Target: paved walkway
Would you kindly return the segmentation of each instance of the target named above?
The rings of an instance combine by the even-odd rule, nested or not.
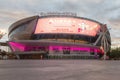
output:
[[[120,80],[120,61],[115,61],[91,60],[0,60],[0,80]]]

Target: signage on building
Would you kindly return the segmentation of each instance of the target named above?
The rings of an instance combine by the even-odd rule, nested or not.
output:
[[[46,33],[59,33],[74,34],[81,34],[85,35],[94,36],[96,35],[100,28],[100,25],[98,23],[88,20],[83,19],[69,18],[70,17],[66,18],[55,17],[51,18],[41,18],[39,19],[36,27],[35,34]]]

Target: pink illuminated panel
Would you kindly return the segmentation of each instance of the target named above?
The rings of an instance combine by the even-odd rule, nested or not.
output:
[[[103,51],[99,48],[94,48],[86,47],[78,46],[80,47],[76,46],[70,46],[58,45],[54,46],[56,45],[52,45],[48,47],[45,47],[47,48],[40,46],[31,46],[27,44],[25,45],[21,43],[13,42],[9,42],[10,45],[13,51],[14,52],[19,51],[20,52],[33,51],[42,51],[43,49],[41,48],[45,48],[44,51],[45,50],[48,48],[49,51],[58,51],[69,50],[73,52],[92,52],[96,51],[97,53],[104,54],[104,52],[101,52]],[[92,49],[94,50],[91,50]]]
[[[56,17],[54,18],[43,18],[39,19],[36,27],[35,34],[44,33],[60,33],[75,34],[82,34],[84,35],[95,36],[100,28],[100,25],[92,21],[83,19],[69,18],[60,18]]]
[[[99,48],[94,48],[86,47],[78,46],[80,47],[76,46],[49,46],[49,50],[54,51],[58,50],[57,51],[69,50],[73,52],[92,52],[96,51],[97,53],[104,54]],[[93,49],[92,51],[90,50]]]
[[[10,45],[13,51],[24,51],[25,49],[25,45],[19,43],[13,42],[9,42]]]

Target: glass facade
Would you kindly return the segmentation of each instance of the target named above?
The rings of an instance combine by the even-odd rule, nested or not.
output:
[[[80,43],[85,44],[83,43],[87,44],[94,43],[97,39],[99,35],[94,36],[96,37],[82,35],[78,35],[70,34],[72,35],[68,34],[35,34],[37,35],[33,35],[33,39],[36,40],[49,40],[56,41],[69,42]]]
[[[21,34],[21,32],[25,31],[25,30],[27,26],[27,24],[23,24],[19,26],[10,33],[9,38],[12,39],[16,38],[14,35],[17,33]]]
[[[10,32],[9,37],[9,39],[14,40],[19,39],[19,35],[21,35],[25,36],[23,35],[27,33],[27,28],[30,26],[28,26],[31,21],[27,21],[29,22],[26,22],[17,26],[17,27],[12,30],[12,32]]]

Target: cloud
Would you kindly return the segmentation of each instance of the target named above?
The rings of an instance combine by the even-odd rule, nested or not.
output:
[[[27,12],[21,11],[23,12],[18,11],[10,12],[6,10],[0,10],[0,21],[1,25],[0,23],[0,28],[8,29],[9,26],[13,23],[20,19],[30,16]]]
[[[78,16],[83,17],[85,17],[96,20],[102,23],[106,24],[112,28],[110,31],[112,36],[112,38],[120,38],[120,35],[117,34],[120,34],[120,16],[120,0],[87,0],[0,0],[0,27],[8,28],[12,23],[20,19],[30,16],[38,14],[41,12],[74,12],[78,14]]]

